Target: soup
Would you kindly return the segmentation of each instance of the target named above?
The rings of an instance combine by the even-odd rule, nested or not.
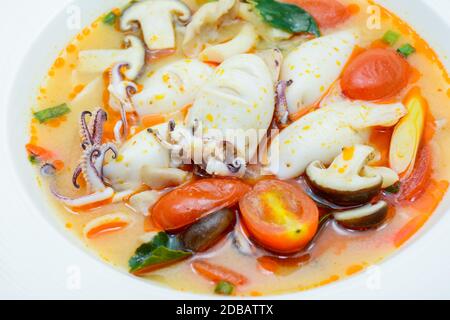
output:
[[[235,0],[204,1],[150,0],[130,3],[109,11],[81,31],[60,53],[42,83],[32,109],[29,142],[26,147],[30,163],[36,167],[40,186],[68,231],[77,235],[87,248],[109,263],[140,277],[183,291],[222,295],[255,296],[293,292],[318,287],[358,273],[388,257],[424,225],[446,193],[450,172],[445,164],[450,156],[446,147],[450,141],[448,100],[450,95],[447,72],[432,49],[407,24],[383,8],[363,0],[293,0],[289,3],[261,0],[246,3]]]

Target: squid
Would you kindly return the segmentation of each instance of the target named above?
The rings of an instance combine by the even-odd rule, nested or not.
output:
[[[171,63],[159,69],[152,75],[142,81],[143,91],[136,94],[132,97],[132,102],[137,113],[142,117],[149,114],[171,113],[175,112],[192,103],[198,91],[206,81],[213,73],[214,68],[207,64],[194,59],[183,59]]]
[[[80,123],[81,145],[83,150],[80,163],[75,170],[73,176],[72,181],[76,189],[80,187],[77,181],[79,176],[82,174],[86,182],[88,194],[77,198],[72,198],[61,195],[52,185],[51,190],[55,197],[67,206],[71,208],[78,209],[93,205],[99,203],[111,202],[115,194],[115,190],[108,185],[103,173],[103,167],[108,150],[113,153],[113,157],[117,157],[118,151],[115,145],[111,143],[102,143],[103,131],[103,126],[107,116],[105,111],[98,108],[94,114],[88,111],[84,111],[81,115]],[[87,114],[92,116],[91,120],[88,125],[86,119]]]
[[[192,162],[197,165],[208,174],[222,176],[242,176],[246,170],[246,163],[254,157],[259,143],[265,135],[270,125],[274,111],[274,72],[269,67],[277,64],[273,62],[268,65],[262,58],[255,54],[240,54],[227,59],[218,67],[199,92],[182,125],[169,124],[169,139],[163,139],[155,129],[150,131],[161,144],[171,151],[174,166]],[[279,54],[265,55],[275,59]]]
[[[283,63],[281,73],[281,80],[291,83],[286,89],[286,95],[288,110],[291,115],[305,108],[318,102],[321,98],[338,78],[351,55],[358,41],[359,37],[355,31],[347,30],[308,41],[302,44],[287,55]]]
[[[269,148],[269,152],[267,169],[268,173],[273,174],[282,179],[290,179],[300,176],[311,162],[318,161],[328,164],[341,152],[343,147],[367,143],[371,127],[378,126],[390,127],[396,124],[407,112],[403,104],[399,103],[380,105],[360,102],[359,104],[345,102],[341,102],[324,107],[308,114],[291,124],[281,132],[271,144]]]

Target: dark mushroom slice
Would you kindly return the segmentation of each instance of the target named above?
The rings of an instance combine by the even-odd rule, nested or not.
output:
[[[343,152],[337,156],[327,169],[321,161],[313,161],[306,169],[306,175],[307,181],[313,191],[325,199],[335,204],[342,206],[353,206],[367,204],[373,197],[379,193],[383,184],[383,177],[379,174],[369,174],[364,169],[365,165],[376,155],[372,147],[363,145],[356,145],[349,148],[344,148]]]
[[[341,225],[349,229],[356,230],[365,230],[369,229],[376,228],[381,225],[386,218],[388,214],[388,204],[384,201],[380,201],[374,204],[368,204],[364,206],[358,208],[340,212],[334,212],[333,215],[334,219]]]
[[[201,252],[210,248],[214,245],[229,231],[231,231],[236,221],[236,213],[229,209],[222,209],[199,220],[195,223],[176,236],[182,243],[183,247],[194,252]]]

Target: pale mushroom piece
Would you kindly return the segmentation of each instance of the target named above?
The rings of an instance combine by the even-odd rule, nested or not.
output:
[[[174,168],[156,168],[148,165],[144,165],[141,170],[141,178],[143,183],[153,189],[159,190],[164,188],[177,186],[187,181],[191,175],[189,172],[180,169]]]
[[[352,30],[344,30],[336,33],[310,40],[302,44],[287,55],[284,60],[281,75],[281,79],[285,81],[290,81],[293,83],[286,89],[286,95],[289,111],[292,114],[315,103],[324,95],[339,76],[351,55],[358,41],[359,37],[358,33]]]
[[[152,50],[157,50],[174,48],[176,44],[174,26],[174,21],[177,19],[182,22],[186,22],[190,19],[191,15],[190,9],[183,2],[176,0],[148,0],[140,2],[134,4],[124,12],[120,20],[120,26],[121,30],[126,31],[131,29],[133,24],[138,22],[142,30],[145,42],[148,48]]]
[[[129,205],[132,209],[141,214],[145,216],[149,216],[149,211],[156,203],[160,199],[164,192],[153,190],[148,190],[132,195],[129,200]]]
[[[236,54],[245,53],[251,50],[256,44],[258,37],[254,26],[249,23],[245,23],[241,28],[238,34],[232,39],[224,43],[219,44],[210,46],[205,49],[199,54],[200,60],[204,61],[215,62],[220,63]]]
[[[264,22],[261,16],[257,12],[253,6],[247,3],[240,3],[238,15],[239,18],[250,23],[255,26],[256,30],[261,37],[265,40],[269,42],[275,42],[291,38],[293,34],[273,27]]]
[[[374,204],[368,204],[364,206],[344,211],[338,212],[332,212],[333,216],[336,221],[343,226],[349,229],[358,230],[363,230],[375,228],[381,225],[386,218],[388,214],[388,204],[384,201],[379,201]]]
[[[304,116],[288,126],[273,140],[269,148],[269,159],[268,171],[282,179],[288,179],[300,176],[312,161],[319,160],[326,164],[330,163],[335,157],[341,153],[343,147],[358,144],[364,144],[368,141],[371,127],[378,126],[384,126],[388,127],[396,124],[406,113],[405,107],[401,104],[386,104],[381,108],[377,105],[349,105],[346,101],[318,109]]]
[[[187,25],[184,39],[182,45],[183,51],[187,56],[192,57],[197,56],[204,48],[207,43],[216,36],[222,23],[231,21],[236,18],[240,4],[240,0],[218,0],[220,1],[210,2],[205,4],[199,8],[197,12],[195,12],[189,24]]]
[[[73,108],[88,108],[92,105],[102,105],[103,94],[102,94],[105,86],[103,79],[100,75],[86,85],[83,89],[70,103]]]
[[[139,74],[143,68],[145,63],[145,49],[141,40],[135,36],[130,35],[125,38],[125,43],[129,46],[125,49],[109,49],[87,50],[81,51],[79,54],[79,60],[78,71],[88,73],[102,73],[109,68],[118,63],[123,63],[127,65],[127,69],[124,73],[127,78],[133,80],[138,77]]]
[[[135,109],[140,117],[150,114],[165,114],[175,112],[180,110],[193,102],[196,95],[202,86],[213,73],[214,68],[210,65],[202,62],[196,59],[181,59],[168,64],[160,68],[153,74],[149,77],[144,77],[140,81],[144,89],[132,97],[132,101]]]
[[[373,176],[377,175],[381,176],[383,180],[382,187],[384,189],[389,187],[393,185],[397,182],[399,181],[399,176],[395,171],[390,168],[386,167],[375,167],[368,165],[362,169],[362,174],[368,176]]]
[[[315,161],[308,165],[306,171],[306,175],[308,182],[315,191],[328,200],[336,204],[343,205],[355,205],[367,203],[371,199],[380,191],[383,181],[383,177],[377,174],[369,175],[364,174],[363,168],[375,155],[373,147],[362,145],[356,145],[351,147],[345,148],[343,152],[335,158],[331,164],[327,167],[320,161]]]

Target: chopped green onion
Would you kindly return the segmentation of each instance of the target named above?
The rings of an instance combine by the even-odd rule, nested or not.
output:
[[[388,30],[384,35],[382,39],[382,41],[392,46],[397,42],[400,37],[400,34],[394,31],[390,30]]]
[[[233,293],[234,289],[234,285],[226,281],[221,281],[219,282],[218,282],[215,288],[214,292],[217,294],[227,295],[231,295]]]
[[[392,194],[397,194],[400,190],[400,182],[398,182],[386,188],[385,191]]]
[[[29,160],[31,164],[35,165],[39,164],[39,161],[35,155],[29,155],[28,160]]]
[[[70,109],[66,103],[65,103],[58,106],[45,109],[34,113],[34,117],[41,123],[43,123],[47,121],[64,115],[70,112]]]
[[[397,49],[398,54],[399,53],[406,58],[410,55],[416,51],[416,49],[411,45],[407,43],[407,44],[402,45],[401,47]]]
[[[114,25],[116,21],[117,17],[115,13],[111,11],[103,18],[103,23],[110,25]]]

